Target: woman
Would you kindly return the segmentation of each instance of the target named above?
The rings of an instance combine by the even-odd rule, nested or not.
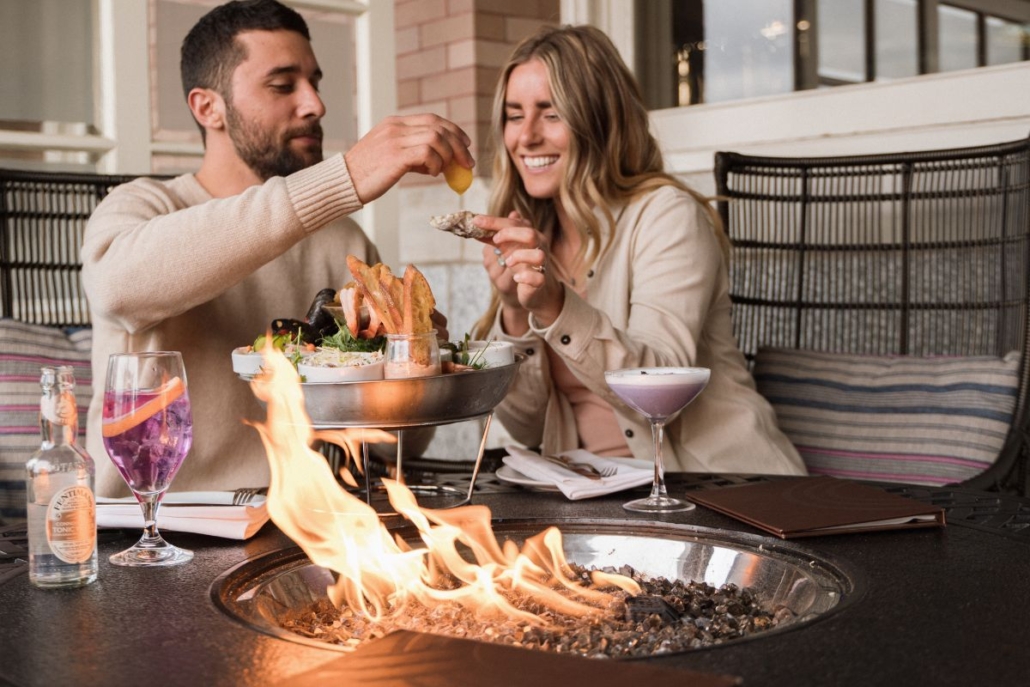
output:
[[[545,28],[519,45],[501,74],[494,105],[495,164],[490,216],[477,216],[475,224],[496,233],[484,240],[484,265],[494,287],[491,308],[477,326],[477,337],[511,341],[526,358],[511,392],[497,409],[497,416],[516,440],[549,453],[580,447],[604,456],[653,457],[650,429],[643,417],[620,402],[604,383],[604,370],[643,366],[703,366],[713,371],[707,389],[666,428],[665,459],[668,469],[689,471],[805,474],[800,456],[777,427],[771,406],[757,392],[732,335],[726,259],[728,244],[716,217],[704,200],[665,172],[637,84],[607,37],[594,27]]]

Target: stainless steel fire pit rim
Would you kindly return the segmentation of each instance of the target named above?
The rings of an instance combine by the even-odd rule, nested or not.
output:
[[[767,536],[700,526],[656,521],[607,519],[584,520],[572,518],[551,518],[546,520],[532,519],[494,519],[495,529],[510,534],[515,530],[524,530],[528,536],[551,526],[556,526],[566,535],[583,534],[587,529],[592,534],[612,534],[719,545],[728,549],[737,550],[776,560],[805,570],[812,580],[826,590],[837,594],[837,601],[832,605],[836,608],[851,604],[863,595],[867,586],[864,575],[847,562],[815,552],[805,545]],[[566,536],[566,554],[570,552]]]
[[[565,533],[628,534],[632,536],[646,536],[720,543],[729,548],[746,547],[767,556],[806,563],[812,568],[826,571],[834,578],[840,581],[842,593],[852,597],[865,591],[864,575],[847,563],[821,553],[816,554],[802,544],[776,539],[768,536],[693,525],[640,520],[563,518],[495,518],[492,522],[497,533],[510,534],[516,531],[528,536],[538,533],[551,526],[557,527]],[[241,562],[218,576],[212,583],[212,593],[217,595],[219,588],[224,592],[245,592],[270,575],[275,576],[294,566],[310,564],[309,560],[299,545],[257,555]],[[386,528],[409,540],[418,540],[418,531],[404,520],[384,521]],[[236,573],[244,569],[248,573],[246,578],[240,578]]]
[[[652,538],[674,543],[694,544],[741,552],[781,563],[785,566],[782,576],[773,580],[778,586],[777,594],[786,593],[788,604],[796,603],[800,612],[798,620],[780,627],[699,650],[706,650],[764,638],[807,627],[850,606],[862,597],[866,586],[862,575],[845,563],[815,554],[805,546],[752,534],[670,523],[618,520],[509,519],[493,521],[498,538],[523,539],[556,524],[563,532],[568,558],[576,563],[579,541],[608,537]],[[283,612],[295,609],[324,596],[325,589],[332,581],[332,572],[312,564],[300,547],[291,547],[256,556],[229,569],[212,582],[211,597],[217,608],[246,627],[277,638],[329,650],[343,649],[314,639],[307,639],[280,627],[276,621]],[[417,532],[411,526],[397,526],[392,529],[413,542],[417,542]]]
[[[652,520],[635,519],[597,518],[589,520],[573,517],[543,518],[495,518],[492,522],[496,530],[507,532],[518,529],[536,533],[552,525],[562,530],[581,532],[591,530],[601,533],[614,533],[672,539],[691,538],[724,543],[729,547],[749,546],[771,555],[783,554],[793,557],[814,558],[836,570],[844,578],[855,573],[847,563],[821,553],[815,555],[808,546],[795,540],[783,540],[770,536],[717,528]],[[394,525],[393,529],[407,529]]]

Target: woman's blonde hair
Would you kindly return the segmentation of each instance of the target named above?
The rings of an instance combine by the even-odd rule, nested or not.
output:
[[[609,206],[627,203],[659,187],[671,185],[690,193],[705,207],[727,257],[729,246],[717,215],[705,198],[665,172],[660,148],[650,132],[648,113],[637,83],[608,36],[593,26],[545,27],[517,45],[500,76],[495,93],[492,117],[492,135],[494,147],[493,184],[489,208],[490,215],[504,217],[514,210],[540,231],[560,232],[554,200],[530,197],[504,146],[506,85],[514,68],[537,59],[547,68],[553,107],[569,130],[569,147],[559,194],[562,209],[581,235],[581,247],[577,259],[595,260],[610,244],[611,232],[602,246],[603,231],[593,208],[600,209],[610,229],[614,229],[615,219]],[[494,290],[489,309],[475,327],[475,335],[480,339],[493,325],[499,305],[499,294]]]

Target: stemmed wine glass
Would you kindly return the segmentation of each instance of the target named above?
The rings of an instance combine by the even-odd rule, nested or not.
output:
[[[620,369],[605,372],[605,378],[608,385],[625,403],[646,417],[650,423],[654,445],[654,478],[650,496],[625,503],[622,507],[631,511],[653,513],[660,513],[692,510],[696,507],[690,502],[668,496],[664,481],[664,468],[662,452],[665,424],[694,399],[706,386],[710,377],[710,369],[698,367],[649,367]]]
[[[157,514],[161,499],[181,465],[192,444],[193,423],[186,376],[180,352],[141,352],[110,355],[107,369],[102,428],[103,440],[107,452],[141,505],[144,519],[144,529],[141,539],[129,549],[113,555],[108,559],[115,565],[147,567],[177,565],[193,559],[193,552],[173,546],[163,539],[157,528]]]

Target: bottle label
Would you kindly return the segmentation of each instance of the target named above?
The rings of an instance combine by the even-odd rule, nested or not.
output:
[[[64,488],[55,494],[48,505],[46,519],[47,539],[54,556],[67,563],[80,563],[90,560],[96,544],[95,500],[92,492],[87,486],[77,485]]]

